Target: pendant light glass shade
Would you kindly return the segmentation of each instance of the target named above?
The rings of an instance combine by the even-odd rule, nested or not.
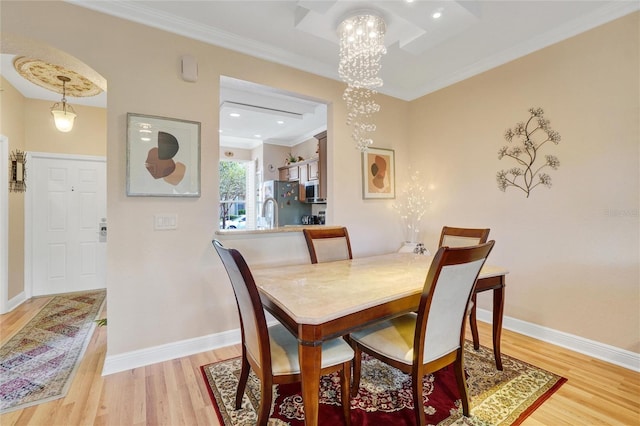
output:
[[[55,125],[58,130],[62,132],[68,132],[73,129],[74,121],[77,115],[71,106],[66,103],[66,83],[71,80],[65,76],[56,76],[62,82],[63,88],[63,96],[61,102],[55,103],[51,108],[51,112],[54,118]]]
[[[62,132],[68,132],[72,130],[76,116],[77,116],[72,107],[64,102],[61,103],[57,103],[51,108],[51,112],[54,118],[55,125],[58,130]]]

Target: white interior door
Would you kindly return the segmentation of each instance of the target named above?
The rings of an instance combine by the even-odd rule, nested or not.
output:
[[[33,191],[31,195],[32,252],[31,261],[32,270],[31,279],[33,296],[72,292],[106,287],[105,271],[106,267],[106,235],[101,236],[101,227],[106,227],[106,163],[103,157],[40,155],[33,154],[29,162],[29,176],[31,183],[27,191]]]

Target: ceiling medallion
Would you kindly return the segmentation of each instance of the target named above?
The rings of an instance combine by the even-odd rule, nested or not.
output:
[[[384,20],[379,16],[368,12],[345,19],[339,26],[337,31],[340,39],[339,68],[339,75],[347,84],[343,97],[347,105],[348,113],[346,123],[353,127],[352,136],[359,150],[366,151],[373,141],[367,134],[376,130],[376,125],[371,122],[371,115],[379,111],[380,107],[374,100],[377,89],[383,85],[383,80],[378,76],[381,69],[381,56],[387,53],[384,41],[386,26]]]
[[[17,57],[14,61],[14,67],[21,76],[31,82],[39,86],[57,93],[63,93],[63,82],[57,77],[61,75],[68,77],[70,80],[65,82],[65,87],[66,95],[73,97],[88,97],[100,94],[102,90],[92,82],[78,73],[60,66],[47,63],[43,61],[36,59],[24,57]]]

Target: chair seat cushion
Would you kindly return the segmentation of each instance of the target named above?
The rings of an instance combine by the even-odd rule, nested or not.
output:
[[[368,348],[387,357],[406,364],[411,365],[413,361],[413,348],[417,314],[415,313],[411,313],[389,320],[380,322],[351,334],[351,338],[359,343],[363,346]],[[436,353],[432,353],[439,345],[435,344],[425,348],[422,362],[427,363],[445,355],[448,351]]]
[[[351,334],[351,338],[366,347],[387,357],[406,364],[411,365],[413,360],[413,345],[417,314],[410,313],[390,320],[380,322]]]
[[[272,373],[276,375],[300,374],[300,369],[298,351],[298,342],[295,336],[290,333],[282,324],[277,324],[269,327],[269,333],[271,349],[272,365]],[[322,362],[321,367],[323,368],[344,363],[353,359],[354,353],[351,347],[343,339],[339,338],[323,342],[322,347]]]

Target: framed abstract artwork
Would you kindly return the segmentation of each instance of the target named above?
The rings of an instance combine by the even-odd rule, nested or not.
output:
[[[200,197],[200,123],[191,121],[146,115],[127,113],[127,145],[126,196]]]
[[[371,148],[362,153],[363,196],[363,199],[391,199],[395,198],[395,164],[394,151],[389,149]]]

